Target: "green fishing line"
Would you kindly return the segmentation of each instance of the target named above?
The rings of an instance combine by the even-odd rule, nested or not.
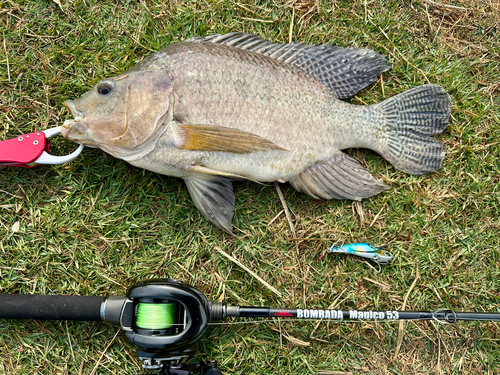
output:
[[[136,324],[138,328],[147,329],[167,329],[172,327],[175,322],[175,313],[176,303],[138,303],[137,308]]]

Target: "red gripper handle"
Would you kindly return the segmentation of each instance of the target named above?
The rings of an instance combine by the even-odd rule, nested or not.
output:
[[[38,159],[44,151],[49,151],[50,143],[45,134],[41,131],[21,135],[15,138],[3,141],[0,141],[0,166],[9,166],[26,167],[30,168],[36,166],[36,164],[29,165]]]

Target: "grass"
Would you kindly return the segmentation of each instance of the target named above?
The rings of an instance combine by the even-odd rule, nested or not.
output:
[[[442,84],[453,99],[450,126],[439,138],[447,147],[443,169],[429,175],[411,176],[395,170],[374,153],[363,149],[350,152],[393,189],[363,202],[313,200],[283,184],[282,189],[293,218],[298,241],[294,241],[275,187],[250,183],[236,183],[235,238],[226,235],[207,222],[194,207],[182,181],[141,170],[94,149],[85,149],[83,155],[68,165],[0,169],[0,293],[40,293],[92,295],[123,294],[127,286],[144,279],[171,276],[197,287],[213,299],[225,299],[231,304],[328,308],[336,300],[338,309],[400,309],[409,290],[407,309],[416,310],[499,311],[500,293],[499,213],[500,139],[500,7],[497,1],[438,0],[302,1],[153,1],[100,2],[87,0],[0,1],[0,140],[62,124],[70,115],[61,103],[66,99],[78,97],[104,77],[122,72],[150,53],[170,43],[195,36],[236,31],[256,33],[273,41],[303,41],[373,49],[385,55],[394,67],[380,81],[359,93],[351,102],[371,104],[426,82]],[[499,324],[472,322],[444,326],[431,322],[406,323],[401,350],[396,354],[398,323],[325,323],[276,321],[211,327],[200,344],[199,357],[217,359],[227,374],[429,374],[495,374],[500,366]],[[102,323],[22,321],[1,320],[0,325],[0,374],[134,374],[141,371],[133,348],[117,332],[117,327]],[[396,256],[378,275],[368,264],[357,258],[321,253],[337,239],[383,246]],[[217,251],[218,247],[233,256],[281,292],[282,299]],[[67,153],[73,146],[59,138],[53,140],[54,153]]]

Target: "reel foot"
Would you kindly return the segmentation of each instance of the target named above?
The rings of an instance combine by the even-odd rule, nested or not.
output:
[[[211,361],[187,365],[181,362],[176,361],[172,362],[164,363],[161,371],[157,374],[162,375],[192,375],[196,374],[205,375],[222,375],[221,369],[217,367],[217,361]]]

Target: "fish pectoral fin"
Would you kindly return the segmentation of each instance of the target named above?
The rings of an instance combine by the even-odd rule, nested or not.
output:
[[[351,97],[362,89],[378,80],[378,76],[392,67],[381,54],[367,49],[356,49],[333,46],[328,44],[316,45],[308,45],[301,43],[293,43],[283,44],[270,42],[256,35],[237,32],[233,33],[194,38],[187,41],[202,42],[207,42],[230,45],[230,46],[255,52],[294,66],[310,75],[327,87],[340,99]]]
[[[221,229],[232,235],[232,219],[234,212],[235,198],[231,181],[227,178],[214,176],[210,176],[206,178],[190,177],[184,179],[190,194],[195,205],[205,218]]]
[[[179,148],[196,151],[207,151],[226,152],[243,154],[272,149],[277,150],[286,150],[272,142],[252,133],[232,128],[210,125],[200,125],[178,124],[175,127],[176,139],[176,144]]]
[[[359,162],[344,152],[340,152],[332,158],[320,163],[313,165],[290,180],[291,185],[297,190],[317,199],[321,198],[326,199],[343,199],[360,200],[377,194],[390,188],[389,186],[376,180]]]

